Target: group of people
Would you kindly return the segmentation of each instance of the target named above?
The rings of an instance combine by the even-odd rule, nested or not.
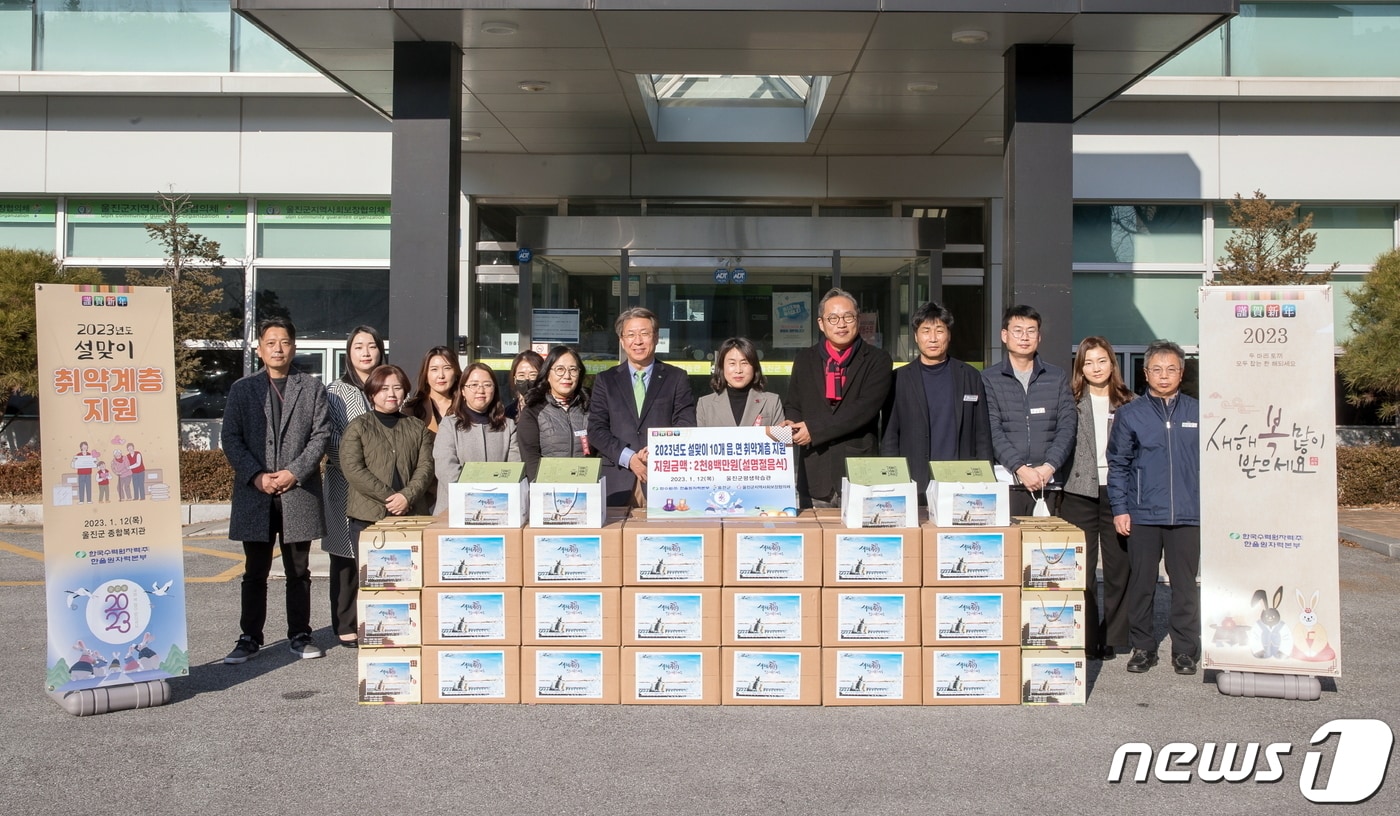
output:
[[[373,327],[359,326],[348,337],[346,373],[327,387],[292,367],[296,333],[289,320],[269,319],[259,326],[258,354],[264,369],[235,383],[229,394],[221,442],[235,473],[230,537],[244,542],[247,565],[242,587],[241,637],[224,662],[242,663],[261,649],[273,542],[282,541],[291,652],[307,659],[325,654],[310,634],[309,542],[320,537],[331,559],[332,628],[345,645],[357,645],[355,544],[361,531],[382,518],[446,510],[447,489],[468,462],[521,461],[532,480],[543,457],[599,457],[609,506],[644,504],[649,430],[673,427],[784,426],[799,453],[798,488],[804,506],[837,506],[847,458],[880,455],[906,458],[921,495],[930,478],[929,461],[991,460],[1009,483],[1013,515],[1062,515],[1085,531],[1088,576],[1104,563],[1102,611],[1092,590],[1086,594],[1087,652],[1095,660],[1132,650],[1128,671],[1148,671],[1158,660],[1152,613],[1158,563],[1164,554],[1172,588],[1171,631],[1173,668],[1194,675],[1200,656],[1197,402],[1180,391],[1186,356],[1177,344],[1159,340],[1144,355],[1149,395],[1138,399],[1125,387],[1112,346],[1100,336],[1081,341],[1072,374],[1039,358],[1041,316],[1029,306],[1012,306],[1004,315],[1001,332],[1006,358],[982,372],[950,356],[953,315],[939,303],[924,303],[910,319],[918,358],[895,371],[889,354],[860,337],[856,297],[834,288],[817,305],[821,340],[796,354],[785,399],[767,390],[757,348],[744,337],[726,339],[715,355],[709,393],[696,402],[686,372],[657,359],[658,319],[648,308],[628,308],[614,322],[624,360],[595,376],[591,391],[584,388],[586,372],[580,353],[567,346],[516,355],[507,377],[514,393],[503,400],[493,370],[478,361],[461,370],[451,350],[437,346],[424,355],[415,388],[403,368],[384,364],[384,341]],[[326,458],[324,495],[319,472]]]

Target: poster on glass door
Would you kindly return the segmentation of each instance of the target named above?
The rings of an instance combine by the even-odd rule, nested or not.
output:
[[[812,297],[810,292],[780,292],[772,294],[773,323],[773,348],[806,348],[812,344]]]

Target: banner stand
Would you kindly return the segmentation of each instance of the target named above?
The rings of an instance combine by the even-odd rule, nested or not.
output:
[[[1221,671],[1215,679],[1220,692],[1229,696],[1258,697],[1267,697],[1292,700],[1317,701],[1321,695],[1321,685],[1319,677],[1308,675],[1274,674],[1232,671]]]
[[[148,708],[166,704],[172,700],[168,681],[162,679],[109,687],[101,687],[68,692],[51,692],[50,694],[67,712],[76,716],[87,716],[108,713],[114,711]]]

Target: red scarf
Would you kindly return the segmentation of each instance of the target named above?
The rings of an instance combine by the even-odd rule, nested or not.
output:
[[[826,357],[825,386],[826,398],[832,402],[838,402],[843,399],[848,382],[846,370],[860,341],[858,339],[843,351],[836,350],[828,340],[823,340],[823,349]]]

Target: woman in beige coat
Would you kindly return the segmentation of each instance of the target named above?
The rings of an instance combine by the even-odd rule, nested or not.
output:
[[[703,427],[768,426],[780,425],[785,418],[781,400],[776,394],[764,390],[766,382],[761,370],[757,349],[748,338],[736,337],[725,340],[717,353],[711,384],[714,393],[702,397],[697,404],[697,425]]]
[[[364,389],[372,410],[351,421],[340,444],[340,461],[349,489],[346,513],[351,530],[351,540],[356,540],[365,528],[386,517],[425,514],[432,501],[433,458],[431,438],[423,421],[398,413],[411,387],[406,373],[398,366],[384,365],[373,369],[366,381]],[[357,632],[356,590],[342,591],[335,600],[338,635],[348,645],[354,645]]]

